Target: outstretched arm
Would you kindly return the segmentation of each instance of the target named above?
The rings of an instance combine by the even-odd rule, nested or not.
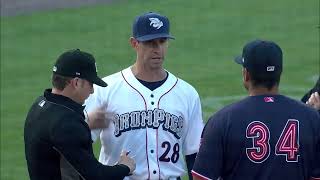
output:
[[[71,117],[66,117],[62,121],[57,123],[51,131],[51,137],[53,144],[54,149],[56,150],[79,175],[85,179],[105,180],[106,179],[122,179],[135,169],[135,162],[126,155],[122,157],[121,162],[114,166],[109,166],[101,164],[94,156],[92,148],[91,140],[90,131],[86,123],[80,119],[75,119]]]

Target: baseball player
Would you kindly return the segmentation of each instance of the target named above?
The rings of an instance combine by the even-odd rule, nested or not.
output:
[[[282,95],[278,94],[278,86],[282,69],[282,51],[278,45],[273,42],[260,40],[256,40],[249,43],[244,47],[242,56],[236,59],[237,63],[242,64],[243,68],[242,74],[245,88],[249,91],[249,96],[242,100],[234,104],[225,107],[210,118],[204,129],[202,137],[201,146],[192,172],[195,179],[218,179],[219,177],[225,180],[281,180],[285,179],[296,180],[301,180],[320,179],[320,118],[318,112],[302,103]]]
[[[200,143],[200,139],[203,126],[201,107],[199,96],[197,92],[191,85],[177,77],[163,68],[163,63],[168,46],[168,40],[173,38],[169,33],[169,22],[168,18],[159,14],[150,12],[137,17],[134,21],[133,26],[133,37],[130,38],[131,45],[136,52],[136,60],[133,65],[103,79],[109,85],[105,88],[101,88],[95,85],[95,91],[85,103],[88,112],[105,104],[105,112],[111,113],[115,114],[114,123],[107,128],[92,133],[93,138],[100,136],[102,146],[99,159],[104,164],[112,164],[116,163],[119,157],[119,150],[124,149],[129,150],[137,165],[135,170],[132,176],[127,177],[127,179],[145,180],[149,179],[153,180],[158,179],[178,179],[185,174],[185,166],[191,171]],[[91,119],[90,112],[89,114],[89,120]]]

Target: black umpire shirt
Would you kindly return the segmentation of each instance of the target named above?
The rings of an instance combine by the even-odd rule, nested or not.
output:
[[[123,179],[130,171],[128,167],[124,165],[107,166],[103,165],[97,161],[93,153],[90,129],[85,121],[85,117],[83,113],[83,106],[64,96],[52,94],[50,88],[44,91],[44,95],[39,97],[34,103],[29,111],[26,119],[24,131],[25,151],[29,174],[31,180],[50,180],[73,179],[99,180],[114,179]]]

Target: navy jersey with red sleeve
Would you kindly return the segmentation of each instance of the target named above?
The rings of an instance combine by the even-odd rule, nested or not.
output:
[[[201,145],[192,171],[193,175],[201,179],[218,179],[219,177],[225,180],[278,180],[282,179],[299,180],[308,180],[312,177],[316,179],[320,178],[320,116],[316,111],[297,101],[281,95],[267,96],[250,96],[234,104],[227,106],[212,116],[207,123],[203,131]]]

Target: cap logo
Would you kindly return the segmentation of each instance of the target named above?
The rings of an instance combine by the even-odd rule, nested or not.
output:
[[[267,69],[268,72],[273,71],[275,70],[275,66],[268,66]]]
[[[163,26],[163,22],[161,21],[157,18],[149,18],[150,22],[150,26],[154,27],[155,28],[159,29]]]
[[[53,72],[56,72],[57,71],[57,67],[55,65],[53,68]]]
[[[97,65],[95,62],[95,68],[96,72],[98,72]]]
[[[244,63],[244,58],[242,58],[242,62]]]
[[[76,72],[76,75],[80,75],[80,73],[78,72]]]

